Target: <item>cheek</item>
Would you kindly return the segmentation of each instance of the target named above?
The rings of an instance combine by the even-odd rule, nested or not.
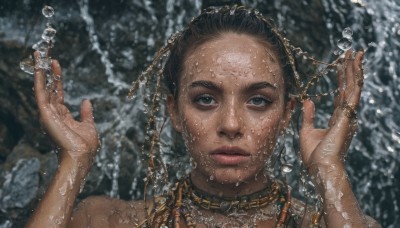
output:
[[[182,136],[188,148],[194,148],[192,147],[200,142],[205,141],[208,139],[206,138],[207,134],[206,121],[192,113],[191,110],[184,110],[181,117],[183,121],[182,128],[183,126]]]
[[[251,133],[249,136],[253,141],[256,146],[257,144],[257,146],[256,150],[265,152],[272,151],[276,143],[276,141],[279,135],[281,118],[276,112],[276,114],[267,116],[260,117],[258,122],[257,120],[257,122],[253,124],[254,128],[252,128]]]

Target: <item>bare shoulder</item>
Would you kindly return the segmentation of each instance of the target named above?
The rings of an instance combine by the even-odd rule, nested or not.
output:
[[[105,196],[91,196],[82,201],[75,210],[70,222],[69,227],[79,228],[82,227],[119,227],[137,227],[145,218],[145,206],[144,201],[126,201]]]

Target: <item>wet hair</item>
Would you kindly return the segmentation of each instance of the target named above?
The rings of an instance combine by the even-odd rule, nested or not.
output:
[[[145,141],[142,146],[142,154],[147,157],[148,165],[144,187],[144,201],[146,202],[148,194],[153,194],[161,188],[148,188],[168,183],[168,170],[161,157],[161,133],[169,116],[162,111],[160,103],[164,91],[161,86],[162,81],[167,89],[166,93],[172,94],[176,98],[178,97],[179,85],[185,59],[189,52],[205,42],[210,41],[230,32],[249,35],[265,45],[265,47],[272,47],[277,55],[282,68],[286,99],[294,96],[299,103],[312,96],[307,93],[308,89],[314,85],[325,73],[325,69],[316,75],[305,79],[300,77],[297,71],[295,57],[306,57],[313,62],[331,67],[336,64],[327,64],[309,57],[299,48],[293,47],[277,28],[271,19],[264,17],[256,10],[234,5],[235,6],[210,7],[202,11],[200,15],[192,20],[185,29],[172,35],[163,47],[161,47],[149,65],[132,84],[128,96],[130,98],[134,98],[138,89],[144,89],[144,101],[148,109],[148,120],[145,135]],[[332,92],[319,95],[326,95]]]
[[[167,92],[173,95],[176,99],[178,96],[179,83],[184,61],[189,51],[208,41],[215,39],[227,32],[231,32],[250,35],[266,45],[266,47],[272,46],[278,57],[283,70],[285,90],[285,97],[288,98],[290,94],[298,94],[300,86],[300,78],[295,67],[295,62],[291,47],[288,40],[282,36],[271,20],[263,16],[256,9],[248,9],[242,6],[233,5],[235,6],[210,7],[202,11],[200,15],[192,20],[189,24],[183,31],[173,34],[166,43],[156,54],[149,66],[139,76],[132,84],[128,97],[134,98],[138,89],[144,88],[148,97],[144,101],[149,108],[148,111],[149,118],[147,124],[145,136],[148,140],[142,145],[142,154],[148,158],[147,178],[145,182],[144,192],[147,193],[147,187],[159,180],[166,182],[168,172],[164,163],[160,156],[161,154],[161,148],[160,135],[167,117],[160,112],[160,99],[163,93],[161,84],[164,82]],[[160,125],[158,122],[157,114],[163,116],[164,122]],[[157,176],[162,176],[162,178],[157,178]],[[146,202],[146,195],[144,199]]]
[[[250,9],[240,6],[210,7],[204,10],[198,17],[194,18],[184,30],[176,36],[170,49],[170,53],[163,70],[164,82],[169,91],[176,99],[178,96],[178,90],[184,62],[188,52],[207,42],[218,38],[223,34],[231,32],[239,34],[245,34],[255,38],[263,43],[267,46],[271,46],[278,57],[283,70],[285,90],[285,97],[288,98],[290,94],[296,94],[296,85],[294,59],[285,42],[286,41],[274,25],[271,19],[264,17],[256,10]]]

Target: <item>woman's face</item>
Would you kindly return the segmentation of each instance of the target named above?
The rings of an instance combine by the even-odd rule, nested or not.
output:
[[[289,105],[285,102],[283,72],[276,53],[267,45],[248,35],[232,33],[224,33],[219,37],[203,44],[190,51],[186,56],[180,81],[179,94],[177,100],[169,97],[168,104],[174,128],[182,134],[188,150],[193,158],[194,168],[192,174],[204,179],[221,183],[251,182],[258,173],[262,171],[274,148],[278,136],[285,126],[290,117]]]

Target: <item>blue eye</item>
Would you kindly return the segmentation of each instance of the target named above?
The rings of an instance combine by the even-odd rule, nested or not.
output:
[[[270,100],[265,98],[266,97],[260,96],[256,96],[249,99],[248,104],[256,107],[264,107],[270,104],[271,103],[273,103]]]
[[[201,95],[195,98],[194,101],[197,104],[201,106],[214,106],[216,103],[215,99],[210,95],[206,94],[205,95]]]

